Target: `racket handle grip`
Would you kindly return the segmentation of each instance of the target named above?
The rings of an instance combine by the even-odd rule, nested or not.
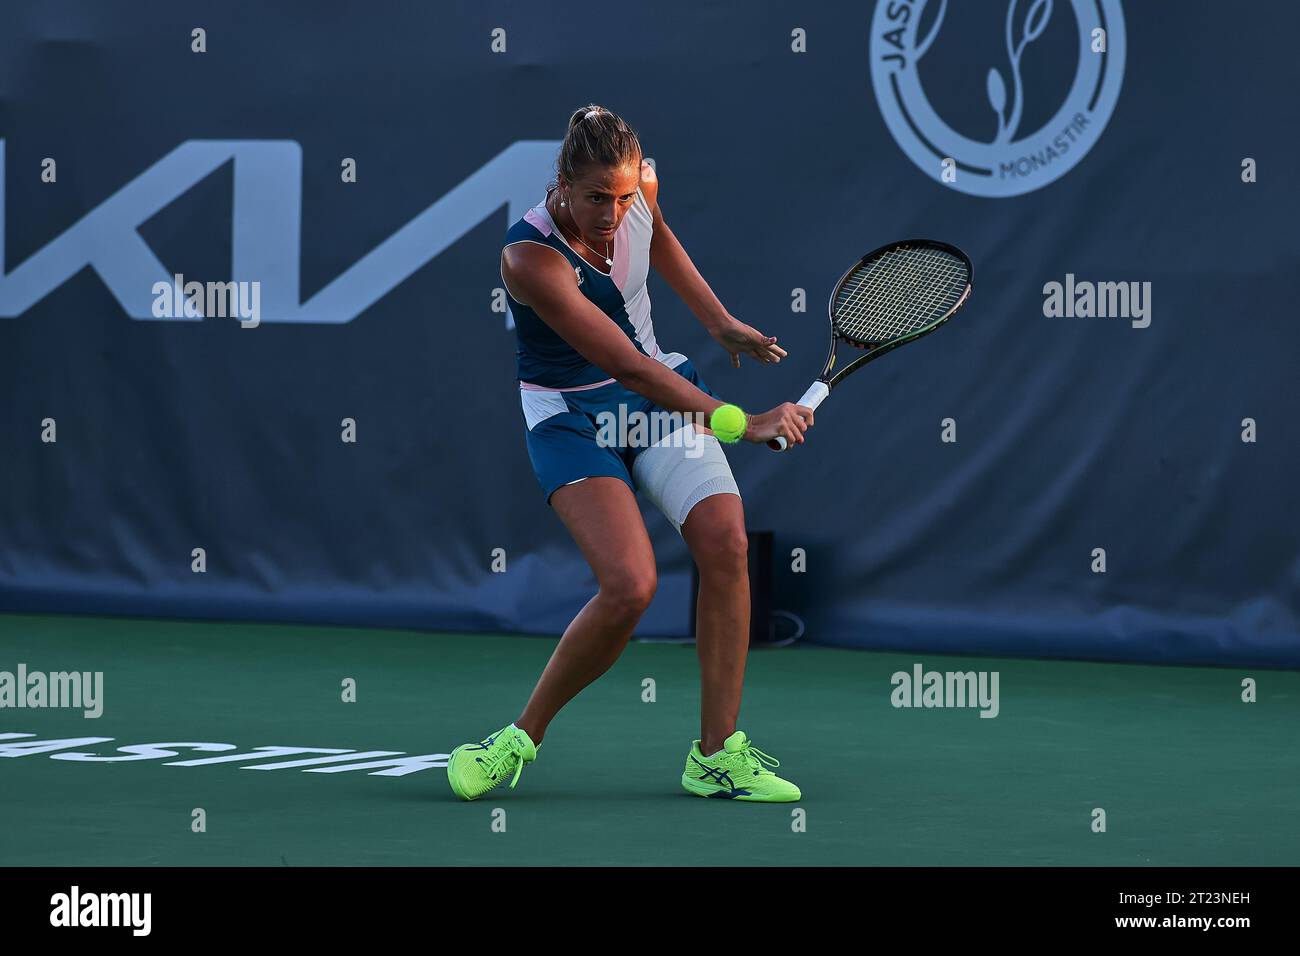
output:
[[[796,404],[815,410],[829,394],[829,387],[825,382],[818,380],[811,385]],[[785,451],[788,447],[788,443],[784,436],[779,436],[769,443],[769,446],[778,451]]]

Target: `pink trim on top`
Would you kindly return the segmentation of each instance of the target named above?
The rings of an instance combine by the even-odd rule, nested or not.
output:
[[[609,275],[615,286],[621,291],[626,287],[630,264],[630,241],[626,229],[627,214],[624,218],[614,236],[612,257],[613,263]]]
[[[562,388],[555,388],[538,385],[521,381],[519,382],[521,389],[554,392],[573,392],[593,389],[607,385],[616,381],[613,377],[603,381],[581,386]]]
[[[537,208],[532,208],[523,216],[524,220],[532,225],[539,230],[543,236],[549,236],[552,231],[552,227],[549,221],[549,216],[544,217],[538,213]]]

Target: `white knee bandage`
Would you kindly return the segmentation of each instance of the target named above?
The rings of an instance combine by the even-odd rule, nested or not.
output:
[[[639,491],[658,508],[679,532],[694,505],[705,498],[717,494],[733,494],[739,496],[739,490],[719,441],[713,435],[696,433],[693,425],[687,425],[640,453],[633,463],[633,479]]]

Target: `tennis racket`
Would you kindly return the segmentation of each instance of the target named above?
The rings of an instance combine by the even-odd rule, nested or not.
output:
[[[796,403],[815,410],[841,381],[870,361],[938,329],[965,303],[972,289],[973,270],[968,256],[953,245],[933,240],[907,240],[891,243],[863,256],[840,278],[829,300],[831,343],[824,371]],[[842,343],[868,351],[833,375],[837,359],[837,347]],[[789,447],[783,435],[766,443],[779,452]]]

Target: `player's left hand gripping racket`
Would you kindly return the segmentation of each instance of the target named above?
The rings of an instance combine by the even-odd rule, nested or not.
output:
[[[906,240],[889,244],[862,257],[841,277],[830,298],[831,346],[823,372],[796,404],[816,409],[836,385],[866,363],[937,329],[964,304],[972,289],[973,270],[968,256],[953,245],[933,240]],[[868,351],[832,376],[840,342]],[[775,450],[785,450],[788,443],[783,436],[767,442]]]

